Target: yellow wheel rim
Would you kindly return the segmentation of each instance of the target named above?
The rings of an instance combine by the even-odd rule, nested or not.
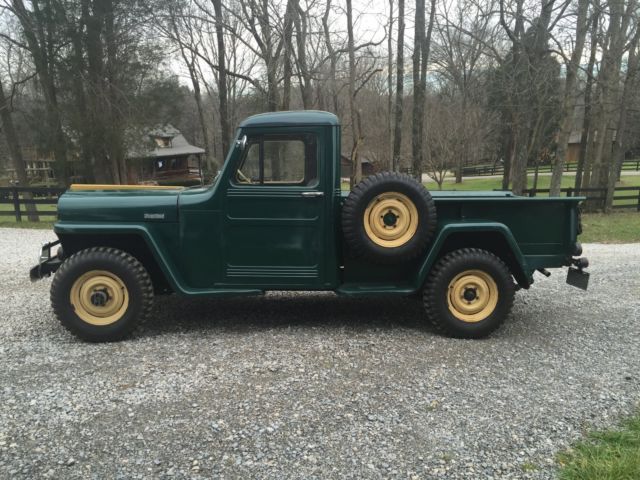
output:
[[[388,248],[395,248],[406,244],[416,233],[418,226],[418,211],[415,205],[406,195],[395,192],[386,192],[375,197],[366,208],[364,218],[364,225],[365,231],[370,240],[376,244]]]
[[[449,310],[458,320],[471,323],[479,322],[487,318],[495,310],[499,297],[497,284],[490,275],[483,271],[479,270],[469,270],[456,275],[449,284],[447,297]]]
[[[129,304],[129,294],[124,282],[116,275],[110,272],[101,270],[92,270],[82,275],[73,283],[70,293],[70,302],[79,318],[92,325],[103,326],[117,322],[125,313]]]

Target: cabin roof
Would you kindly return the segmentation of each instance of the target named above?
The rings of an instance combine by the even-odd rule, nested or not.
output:
[[[310,125],[326,125],[335,126],[340,124],[337,116],[329,112],[312,110],[302,110],[298,111],[290,111],[270,112],[254,115],[241,122],[240,127],[243,128],[273,126],[287,126]]]

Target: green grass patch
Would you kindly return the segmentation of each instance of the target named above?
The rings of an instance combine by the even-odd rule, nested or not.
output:
[[[0,228],[2,227],[38,229],[51,229],[55,220],[55,215],[45,215],[40,217],[38,222],[32,222],[28,221],[28,216],[24,213],[26,210],[26,205],[21,205],[22,215],[22,222],[17,222],[14,215],[0,215]],[[38,212],[56,212],[56,205],[42,204],[37,204],[36,208]],[[13,204],[0,204],[0,212],[14,212]]]
[[[628,420],[618,429],[608,431],[591,433],[586,440],[582,441],[566,452],[558,454],[558,461],[561,467],[559,478],[563,480],[635,480],[640,479],[640,411],[634,416]]]
[[[583,228],[583,233],[579,238],[582,243],[640,243],[640,212],[615,212],[610,214],[584,214],[582,218]]]

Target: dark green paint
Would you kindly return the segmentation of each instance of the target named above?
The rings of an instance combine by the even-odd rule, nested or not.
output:
[[[241,152],[239,147],[232,148],[219,176],[212,186],[170,191],[85,191],[64,193],[59,202],[59,219],[53,228],[64,244],[80,235],[137,235],[142,237],[174,291],[189,295],[227,295],[256,294],[273,289],[304,290],[332,290],[349,295],[389,294],[406,295],[420,289],[431,267],[450,242],[464,240],[469,247],[482,235],[499,235],[509,251],[499,252],[512,258],[511,269],[523,286],[528,286],[536,269],[568,265],[577,234],[577,207],[582,198],[535,198],[517,197],[508,192],[433,192],[438,214],[438,231],[424,257],[410,264],[383,266],[349,256],[341,240],[340,211],[345,194],[340,189],[340,127],[336,116],[324,112],[281,112],[254,116],[242,122],[236,137],[288,133],[317,135],[318,181],[309,186],[263,185],[237,184],[234,179]]]

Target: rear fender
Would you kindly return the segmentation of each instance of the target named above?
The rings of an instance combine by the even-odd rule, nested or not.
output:
[[[534,282],[525,258],[520,249],[510,229],[502,223],[465,223],[463,224],[447,224],[439,232],[426,257],[422,263],[417,273],[416,283],[420,289],[424,284],[431,269],[437,260],[450,251],[460,248],[482,248],[490,251],[500,258],[506,263],[519,286],[526,289]]]

